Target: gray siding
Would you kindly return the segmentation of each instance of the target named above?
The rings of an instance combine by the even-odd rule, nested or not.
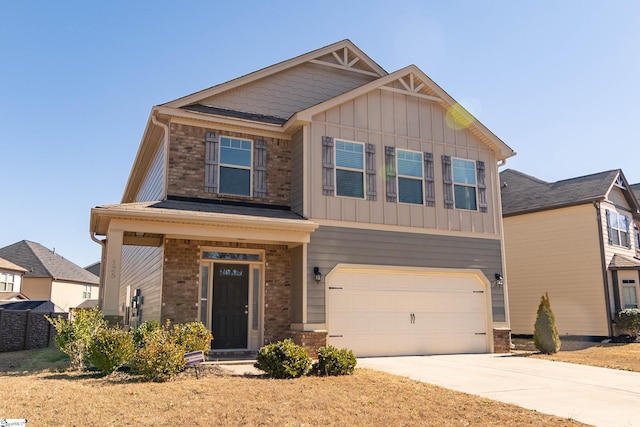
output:
[[[303,216],[303,136],[303,132],[300,131],[294,135],[291,144],[292,155],[291,164],[291,210]]]
[[[135,199],[135,202],[152,201],[160,200],[163,198],[164,162],[164,144],[160,144],[155,154],[152,162]]]
[[[313,277],[313,266],[319,266],[324,278],[338,263],[417,267],[465,269],[470,268],[480,269],[492,283],[496,272],[502,273],[500,240],[417,234],[332,227],[321,227],[311,235],[311,241],[308,247],[308,285],[307,306],[309,323],[325,323],[325,298],[324,281],[317,285]],[[492,288],[492,315],[495,322],[505,322],[504,292],[502,288]]]
[[[127,286],[131,286],[131,292],[132,296],[135,289],[141,289],[141,294],[144,298],[144,303],[142,306],[142,316],[141,321],[156,320],[160,321],[161,303],[161,289],[162,261],[163,247],[123,246],[122,253],[122,261],[120,295],[119,299],[121,303],[126,303],[126,290]]]
[[[291,309],[291,323],[303,323],[303,291],[302,278],[303,273],[302,269],[303,259],[303,246],[299,246],[291,249]]]

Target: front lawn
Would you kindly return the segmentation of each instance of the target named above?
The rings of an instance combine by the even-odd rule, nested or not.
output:
[[[273,380],[260,377],[246,377],[232,376],[214,367],[207,368],[198,380],[190,373],[185,373],[166,383],[141,382],[134,377],[118,372],[106,377],[89,373],[78,373],[42,369],[52,366],[59,368],[63,360],[54,348],[12,353],[0,353],[0,381],[5,398],[0,401],[0,418],[26,418],[30,425],[77,425],[88,426],[127,425],[145,426],[156,425],[242,425],[257,426],[261,425],[324,426],[330,425],[457,426],[579,426],[584,424],[399,377],[359,368],[353,376],[321,378],[308,377],[292,380]]]

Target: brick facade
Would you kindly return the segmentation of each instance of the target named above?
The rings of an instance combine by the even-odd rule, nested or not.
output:
[[[168,195],[175,196],[213,199],[238,200],[285,206],[290,206],[291,200],[291,152],[290,141],[244,133],[230,132],[173,123],[170,128],[170,137],[168,181]],[[205,182],[204,168],[205,162],[205,138],[207,132],[214,132],[221,135],[249,139],[254,141],[259,139],[267,142],[267,196],[263,198],[253,198],[249,199],[245,197],[222,195],[205,192],[204,186]]]
[[[327,345],[327,337],[328,335],[326,331],[290,331],[290,337],[293,342],[303,347],[308,351],[311,358],[317,358],[317,354],[316,352],[319,348]]]
[[[161,320],[163,324],[168,318],[174,323],[182,323],[198,320],[198,302],[200,263],[200,251],[202,247],[237,248],[265,250],[264,327],[264,343],[275,342],[289,337],[290,321],[291,287],[291,254],[289,249],[283,245],[246,244],[227,242],[203,241],[179,239],[167,239],[165,245]]]
[[[499,329],[493,329],[494,353],[510,353],[511,349],[511,329],[501,328]]]

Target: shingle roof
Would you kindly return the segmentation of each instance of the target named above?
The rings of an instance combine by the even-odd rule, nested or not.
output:
[[[169,196],[169,198],[152,204],[148,207],[158,209],[166,209],[208,213],[216,213],[234,215],[244,215],[260,217],[297,220],[304,220],[305,218],[292,211],[286,206],[267,205],[229,201],[205,200],[199,199],[195,200],[177,197],[173,196]]]
[[[640,270],[640,259],[636,258],[628,258],[618,254],[614,254],[614,255],[609,265],[609,269],[629,269]]]
[[[31,310],[35,312],[47,312],[62,311],[58,310],[54,303],[48,300],[25,300],[23,301],[14,301],[6,302],[4,301],[0,303],[0,308],[8,310]]]
[[[0,248],[0,257],[4,258],[26,269],[25,277],[48,277],[59,280],[66,280],[77,282],[92,284],[99,284],[99,278],[95,275],[39,244],[31,241],[24,240],[8,246]]]
[[[638,184],[634,184],[630,185],[630,189],[631,189],[637,199],[640,200],[640,183],[636,183]]]
[[[565,180],[550,183],[512,169],[508,169],[500,172],[501,194],[502,198],[503,216],[582,204],[604,199],[621,170],[617,169]]]
[[[228,117],[260,122],[272,124],[281,125],[285,123],[288,119],[279,117],[260,114],[240,111],[199,104],[196,104],[182,107],[182,109],[201,113],[218,115]]]

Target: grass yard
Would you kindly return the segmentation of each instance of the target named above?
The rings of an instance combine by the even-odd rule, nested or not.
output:
[[[602,343],[579,341],[565,340],[561,340],[562,345],[560,351],[553,355],[545,355],[538,352],[531,339],[522,339],[514,338],[512,341],[515,346],[515,350],[530,357],[572,363],[638,372],[640,372],[640,343],[619,344],[615,343]]]
[[[366,426],[370,425],[425,426],[579,426],[584,424],[402,378],[360,368],[353,376],[324,378],[308,377],[292,380],[273,380],[260,377],[242,377],[229,375],[215,367],[207,368],[197,380],[192,373],[185,373],[166,383],[146,383],[124,373],[104,377],[97,375],[64,371],[69,362],[55,348],[0,354],[0,382],[4,396],[12,397],[0,400],[0,418],[27,418],[28,425],[93,426],[213,425],[286,426]]]

